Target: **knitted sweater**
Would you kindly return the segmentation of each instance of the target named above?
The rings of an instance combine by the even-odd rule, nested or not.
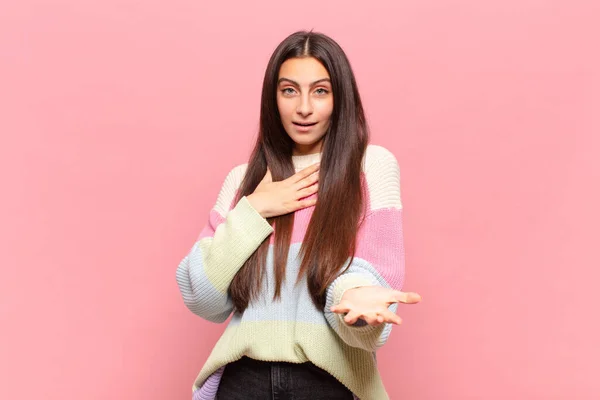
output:
[[[235,205],[233,201],[248,165],[244,163],[231,169],[225,179],[214,206],[210,211],[207,223],[187,255],[182,259],[176,271],[176,280],[185,304],[191,311],[206,320],[218,323],[224,322],[232,313],[232,302],[226,291],[236,273],[265,239],[269,238],[269,251],[267,257],[267,269],[259,301],[252,302],[243,313],[235,313],[196,378],[192,388],[193,400],[215,399],[220,379],[227,364],[246,356],[260,360],[299,363],[309,361],[328,372],[342,383],[358,398],[364,400],[389,399],[377,368],[376,352],[388,339],[393,325],[388,323],[372,326],[365,323],[350,325],[343,320],[343,315],[329,311],[330,306],[338,304],[345,290],[374,284],[401,290],[404,278],[404,255],[399,167],[395,156],[383,146],[369,144],[362,162],[362,173],[366,177],[368,213],[358,232],[355,257],[347,271],[340,273],[327,289],[325,309],[318,309],[313,305],[304,277],[301,284],[294,286],[300,265],[299,250],[315,206],[296,211],[285,277],[282,287],[280,300],[273,301],[274,279],[273,262],[274,228],[251,205],[244,195]],[[296,172],[320,160],[321,153],[292,156]],[[398,305],[394,303],[389,308],[395,313]],[[349,257],[340,272],[351,262]]]

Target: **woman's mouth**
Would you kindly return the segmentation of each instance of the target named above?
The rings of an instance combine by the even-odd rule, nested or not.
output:
[[[293,122],[293,123],[298,131],[303,132],[308,132],[313,126],[317,124],[317,122],[311,123],[303,123]]]

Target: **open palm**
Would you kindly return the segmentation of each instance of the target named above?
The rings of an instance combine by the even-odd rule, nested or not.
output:
[[[343,295],[339,304],[330,308],[331,311],[336,313],[345,314],[344,321],[352,326],[359,318],[363,319],[370,325],[379,325],[385,322],[397,324],[401,324],[401,318],[388,308],[390,304],[399,302],[407,304],[414,304],[421,301],[421,296],[413,292],[404,292],[380,286],[365,286],[346,290]]]

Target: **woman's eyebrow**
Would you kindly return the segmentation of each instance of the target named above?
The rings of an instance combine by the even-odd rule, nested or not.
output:
[[[278,84],[279,84],[284,81],[290,82],[291,83],[297,86],[299,86],[301,85],[297,82],[288,78],[283,77],[278,80]],[[330,78],[321,78],[323,79],[319,79],[311,83],[310,86],[312,86],[318,83],[326,81],[330,83],[332,83],[331,82]]]

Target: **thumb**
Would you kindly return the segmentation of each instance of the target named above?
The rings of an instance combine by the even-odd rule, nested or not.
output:
[[[418,293],[412,292],[406,292],[398,291],[397,300],[398,301],[407,304],[414,304],[420,302],[422,298],[421,297]]]

